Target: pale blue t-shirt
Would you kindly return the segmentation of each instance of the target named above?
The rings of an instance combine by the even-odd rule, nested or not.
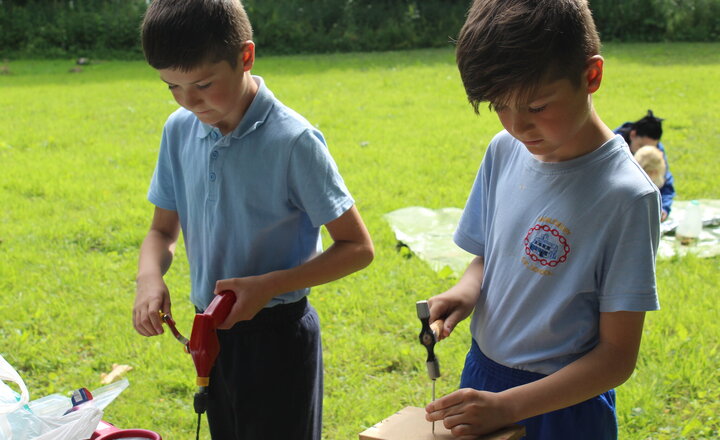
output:
[[[589,154],[564,162],[548,163],[537,160],[524,146],[504,130],[494,138],[488,148],[454,237],[456,243],[468,252],[484,257],[484,277],[480,295],[471,323],[472,335],[482,352],[491,359],[505,366],[549,375],[589,352],[599,341],[599,312],[628,311],[649,311],[659,309],[655,280],[655,259],[659,238],[660,199],[658,191],[631,155],[622,137],[617,136]]]
[[[329,152],[322,134],[301,116],[278,101],[260,77],[253,76],[260,88],[237,129],[223,137],[218,129],[201,122],[188,110],[180,108],[169,117],[164,127],[157,165],[149,188],[148,199],[157,207],[178,212],[191,272],[191,302],[200,309],[205,309],[212,299],[216,280],[257,275],[298,266],[322,251],[319,227],[337,218],[353,206],[354,202]],[[309,294],[308,288],[276,296],[267,307],[295,301]]]

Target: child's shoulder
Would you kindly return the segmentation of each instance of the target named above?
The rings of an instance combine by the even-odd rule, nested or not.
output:
[[[187,129],[191,127],[198,122],[199,122],[196,116],[192,112],[188,110],[183,107],[179,107],[172,113],[167,117],[165,124],[166,129],[176,130],[181,129]]]
[[[497,163],[500,162],[504,162],[512,159],[516,159],[526,153],[526,150],[524,146],[506,130],[502,130],[495,135],[490,142],[485,153],[484,161]]]
[[[658,191],[655,185],[645,172],[630,151],[621,136],[617,135],[604,146],[607,150],[607,154],[601,156],[599,160],[590,174],[596,180],[597,184],[605,187],[608,197],[614,198],[619,202],[623,200],[634,200],[638,198]]]
[[[514,143],[518,143],[517,139],[512,136],[508,131],[503,129],[494,135],[491,141],[491,144],[497,144],[504,145]]]
[[[271,129],[275,131],[280,131],[288,134],[292,136],[296,136],[304,132],[319,132],[319,129],[311,124],[304,116],[275,98],[273,103],[272,112],[269,116],[266,122]]]
[[[275,148],[279,148],[284,145],[289,148],[295,148],[305,146],[312,150],[327,145],[326,141],[319,128],[310,123],[306,118],[271,95],[272,97],[272,104],[263,120],[259,120],[254,122],[260,126],[260,136],[258,139],[263,143],[271,143]]]
[[[308,120],[299,113],[286,105],[278,99],[260,76],[252,76],[258,85],[258,90],[242,120],[238,129],[243,132],[252,131],[259,128],[259,133],[263,139],[267,138],[273,141],[296,138],[307,132],[320,132]]]

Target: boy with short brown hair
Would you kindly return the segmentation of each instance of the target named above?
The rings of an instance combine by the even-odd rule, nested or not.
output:
[[[163,333],[158,311],[170,314],[170,295],[162,276],[169,269],[179,234],[182,229],[191,273],[191,300],[197,310],[205,310],[215,294],[228,290],[235,292],[236,301],[227,319],[219,327],[220,352],[211,374],[207,412],[213,440],[320,440],[322,423],[323,371],[319,321],[316,311],[307,300],[311,287],[341,278],[368,265],[373,258],[373,245],[365,226],[327,148],[322,134],[301,116],[278,101],[261,78],[250,74],[256,56],[250,23],[239,0],[154,0],[147,10],[141,33],[147,61],[156,69],[181,107],[166,120],[159,155],[147,198],[156,206],[151,227],[141,247],[133,319],[136,330],[145,337]],[[324,225],[334,243],[323,251],[319,230]]]
[[[617,439],[614,389],[632,375],[639,350],[645,312],[658,309],[654,261],[659,239],[660,204],[658,191],[631,155],[624,141],[604,124],[593,107],[592,96],[601,85],[604,59],[599,55],[600,43],[586,0],[475,0],[457,42],[457,61],[469,100],[478,112],[479,103],[488,101],[505,129],[494,137],[487,150],[454,237],[457,245],[476,255],[459,282],[447,291],[429,299],[432,320],[445,319],[440,338],[447,337],[461,320],[473,313],[471,328],[473,339],[462,376],[461,389],[427,405],[427,420],[442,420],[455,436],[468,439],[518,421],[526,426],[528,439]]]

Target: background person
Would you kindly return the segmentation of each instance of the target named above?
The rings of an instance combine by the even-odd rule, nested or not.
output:
[[[646,146],[643,146],[634,153],[635,158],[646,173],[657,187],[660,188],[665,184],[666,166],[665,159],[663,153],[655,146],[650,145]]]
[[[662,200],[662,213],[661,220],[664,221],[670,213],[673,200],[675,195],[674,182],[674,177],[670,171],[665,150],[663,145],[660,141],[663,133],[662,124],[663,119],[654,116],[652,110],[648,110],[647,114],[642,118],[634,122],[626,122],[615,130],[615,133],[622,135],[626,142],[629,146],[633,154],[642,147],[648,145],[656,146],[662,153],[665,163],[665,167],[664,184],[660,187],[660,191]]]

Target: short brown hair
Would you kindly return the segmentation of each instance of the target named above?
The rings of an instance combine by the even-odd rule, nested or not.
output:
[[[234,70],[237,63],[237,58],[247,40],[252,40],[252,27],[240,0],[154,0],[147,9],[142,25],[142,42],[144,54],[149,64],[156,69],[176,68],[184,71],[188,71],[207,62],[227,61]]]
[[[510,99],[525,100],[529,98],[540,83],[547,80],[568,79],[577,86],[584,70],[587,59],[600,52],[600,42],[587,0],[474,0],[457,41],[456,59],[468,99],[478,113],[479,103],[487,101],[491,106],[508,104]]]

